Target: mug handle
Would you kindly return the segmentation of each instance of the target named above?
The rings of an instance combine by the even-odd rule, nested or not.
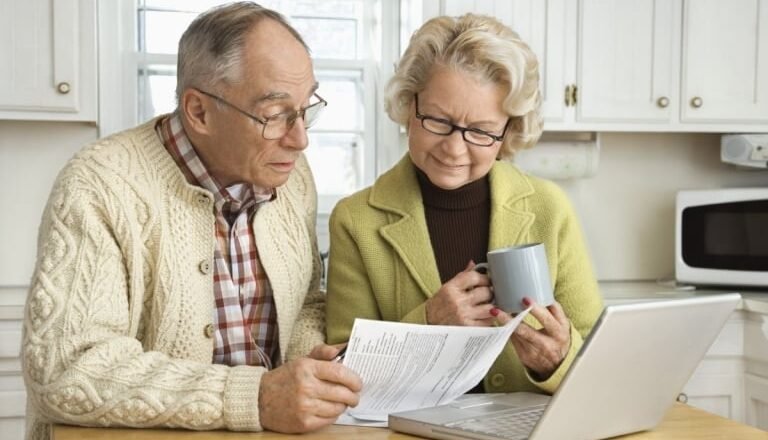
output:
[[[490,269],[488,263],[484,262],[482,262],[477,264],[476,264],[473,269],[474,270],[479,272],[479,269],[485,269],[485,274],[489,275],[490,278]]]

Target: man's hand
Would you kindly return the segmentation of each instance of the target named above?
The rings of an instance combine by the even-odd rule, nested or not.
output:
[[[353,407],[358,404],[362,381],[358,375],[340,363],[329,362],[339,351],[338,347],[321,345],[314,348],[309,358],[296,359],[266,373],[262,376],[258,402],[261,422],[264,429],[286,433],[301,433],[311,431],[332,424],[347,407]]]

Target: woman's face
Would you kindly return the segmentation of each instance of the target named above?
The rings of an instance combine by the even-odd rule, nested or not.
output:
[[[502,102],[506,91],[497,84],[479,81],[471,75],[443,67],[435,67],[425,85],[412,106],[408,129],[409,154],[413,163],[426,174],[433,184],[444,189],[455,189],[484,177],[492,167],[501,147],[501,141],[493,141],[490,146],[478,146],[465,141],[460,130],[454,130],[450,135],[439,135],[425,129],[421,119],[417,118],[417,110],[422,117],[433,118],[428,124],[437,119],[446,121],[457,126],[481,130],[496,135],[501,135],[508,121],[508,116],[502,110]],[[468,138],[477,133],[466,132]]]

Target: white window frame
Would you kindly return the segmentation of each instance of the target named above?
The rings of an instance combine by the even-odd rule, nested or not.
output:
[[[343,68],[359,70],[363,76],[363,95],[365,114],[363,137],[365,148],[361,170],[363,175],[361,188],[372,184],[377,176],[391,167],[402,154],[400,132],[397,125],[388,119],[383,107],[383,93],[386,82],[392,75],[394,65],[400,53],[401,28],[400,21],[401,2],[409,4],[415,0],[370,0],[365,3],[364,20],[374,20],[369,29],[379,29],[379,35],[364,35],[363,45],[381,44],[381,52],[378,59],[340,61],[334,60],[314,59],[315,68],[319,70]],[[98,125],[100,137],[137,125],[138,94],[138,67],[152,64],[176,64],[176,54],[163,55],[139,53],[137,49],[137,0],[98,0],[99,82],[99,106]],[[318,202],[318,213],[323,216],[329,214],[335,204],[342,195],[320,195]],[[374,2],[380,2],[381,16],[375,14]]]

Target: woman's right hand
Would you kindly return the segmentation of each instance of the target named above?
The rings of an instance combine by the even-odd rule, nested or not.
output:
[[[437,293],[425,303],[427,323],[435,325],[491,326],[496,318],[490,312],[496,307],[491,303],[493,296],[489,276],[474,270],[475,263],[470,261],[466,268],[461,272],[441,286]]]

